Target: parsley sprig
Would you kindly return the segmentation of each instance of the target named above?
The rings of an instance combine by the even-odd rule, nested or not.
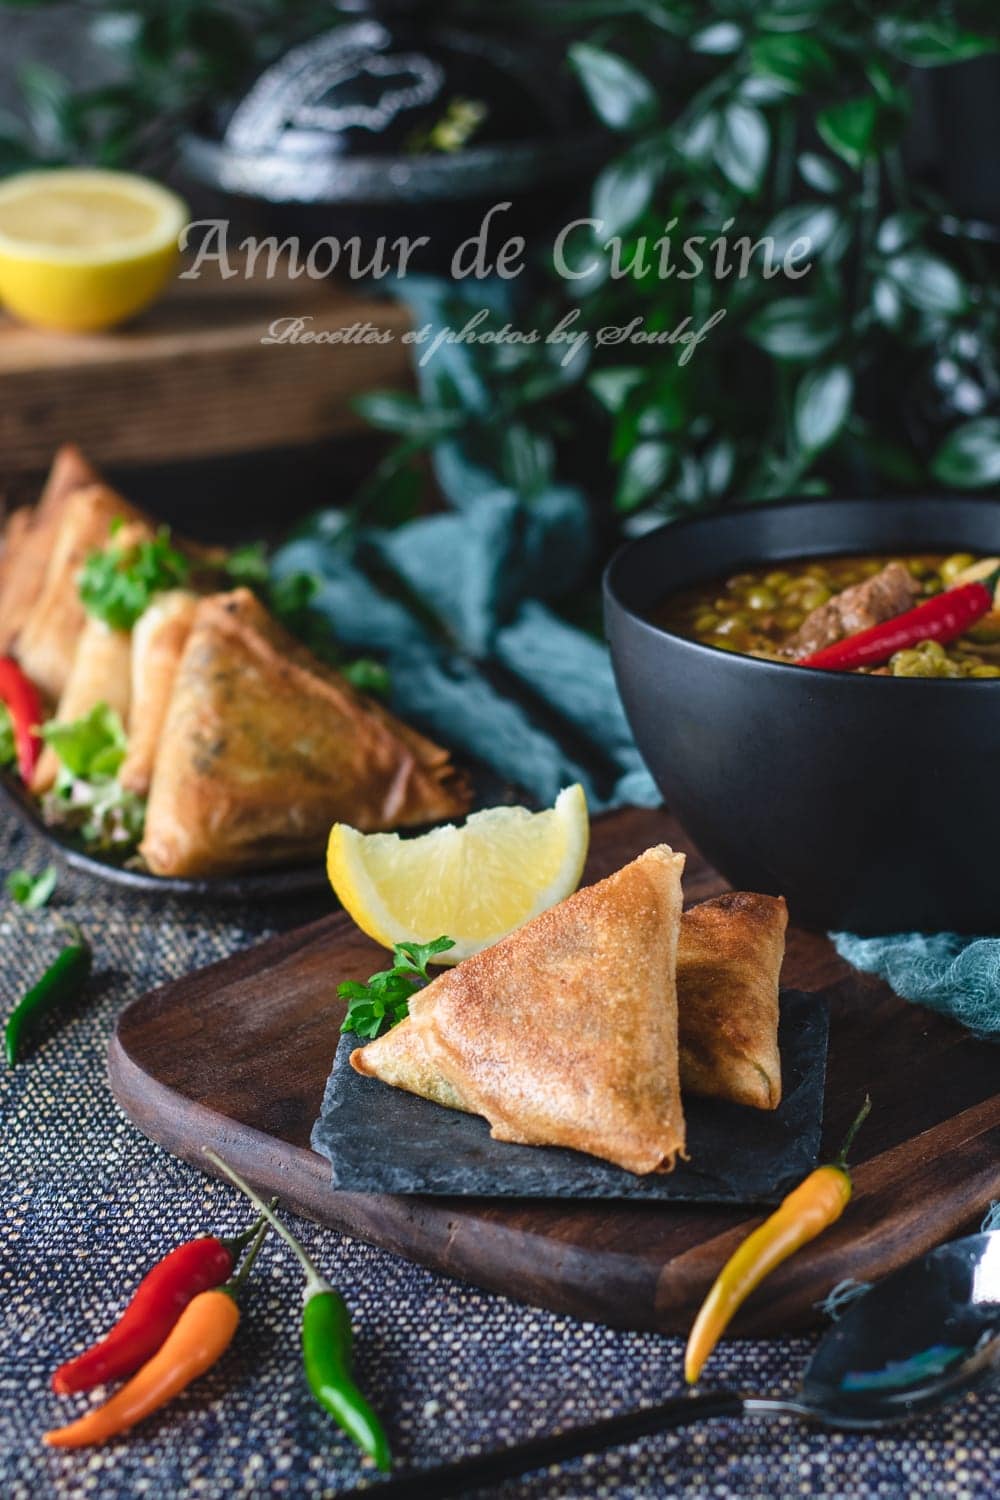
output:
[[[186,558],[173,546],[169,527],[161,527],[154,538],[141,540],[130,546],[124,547],[115,543],[89,554],[80,573],[79,592],[85,608],[115,630],[130,630],[149,606],[155,594],[186,585],[191,570]]]
[[[21,867],[12,871],[6,876],[5,889],[14,901],[29,910],[39,910],[47,904],[57,884],[58,872],[55,865],[50,865],[36,876]]]
[[[427,944],[403,943],[393,948],[394,967],[371,975],[367,983],[347,981],[338,985],[338,995],[348,1000],[348,1010],[341,1028],[342,1034],[351,1032],[368,1042],[407,1017],[409,1001],[416,990],[429,980],[427,965],[437,955],[455,947],[454,941],[445,935]]]

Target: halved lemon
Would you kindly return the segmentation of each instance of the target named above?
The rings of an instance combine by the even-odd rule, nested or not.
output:
[[[584,790],[578,783],[562,791],[552,808],[535,814],[522,807],[496,807],[472,814],[462,826],[448,825],[411,839],[384,833],[366,835],[341,822],[332,827],[328,847],[327,872],[335,893],[361,930],[388,948],[402,942],[427,942],[447,934],[456,946],[434,961],[451,965],[489,946],[572,893],[580,882],[589,841],[589,819]]]
[[[0,300],[12,313],[30,324],[63,331],[81,332],[106,328],[129,318],[150,304],[165,286],[177,261],[177,239],[188,218],[186,206],[175,194],[147,179],[131,174],[98,169],[68,168],[19,174],[0,184]]]

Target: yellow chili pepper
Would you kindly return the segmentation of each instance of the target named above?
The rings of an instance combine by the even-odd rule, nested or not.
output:
[[[835,1161],[817,1168],[783,1200],[778,1209],[741,1244],[717,1277],[696,1318],[689,1337],[685,1355],[685,1379],[690,1385],[697,1381],[706,1362],[735,1313],[754,1289],[781,1263],[840,1217],[852,1196],[852,1182],[846,1158],[855,1135],[871,1109],[871,1100],[867,1096]]]
[[[223,1288],[212,1288],[193,1298],[158,1351],[109,1401],[64,1427],[47,1432],[43,1439],[48,1446],[77,1447],[101,1444],[131,1428],[172,1399],[219,1360],[231,1343],[241,1319],[236,1297],[268,1228],[263,1224],[238,1276]]]

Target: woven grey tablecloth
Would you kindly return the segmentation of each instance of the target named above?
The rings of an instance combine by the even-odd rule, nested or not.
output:
[[[63,875],[54,906],[84,925],[95,946],[96,976],[87,1006],[3,1081],[0,1102],[3,1235],[0,1247],[0,1495],[9,1500],[43,1497],[242,1497],[334,1495],[366,1477],[354,1451],[312,1402],[304,1385],[298,1348],[301,1278],[289,1255],[272,1235],[260,1257],[236,1342],[222,1362],[170,1408],[105,1449],[55,1453],[41,1446],[41,1432],[86,1406],[88,1397],[56,1398],[47,1383],[55,1366],[108,1327],[144,1270],[171,1246],[202,1231],[240,1229],[248,1216],[236,1192],[204,1177],[148,1142],[117,1108],[106,1085],[104,1053],[121,1003],[157,983],[247,945],[293,916],[124,901],[89,883]],[[348,1300],[356,1328],[358,1372],[385,1418],[399,1466],[424,1465],[565,1424],[583,1422],[678,1388],[681,1343],[652,1335],[621,1333],[536,1310],[449,1280],[323,1229],[299,1221],[294,1227]],[[852,1497],[994,1497],[1000,1490],[1000,1394],[994,1391],[884,1438],[821,1433],[793,1426],[718,1422],[604,1455],[506,1487],[503,1496]],[[753,1392],[788,1391],[812,1346],[808,1339],[777,1342],[728,1342],[713,1362],[713,1378]],[[0,903],[3,1011],[56,950],[50,916],[25,914],[4,898]],[[0,827],[0,868],[40,867],[41,851],[19,832]]]

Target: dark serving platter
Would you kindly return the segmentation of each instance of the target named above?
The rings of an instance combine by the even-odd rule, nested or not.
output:
[[[10,773],[0,771],[0,802],[27,829],[44,840],[56,859],[74,871],[98,879],[129,893],[181,899],[199,898],[234,904],[253,901],[266,897],[273,900],[320,892],[328,888],[324,862],[320,856],[309,866],[278,867],[242,875],[194,878],[164,877],[125,867],[111,859],[89,853],[70,838],[61,835],[46,824],[36,803],[20,782]]]
[[[130,893],[180,899],[206,899],[234,905],[266,898],[279,900],[329,891],[324,858],[319,854],[311,865],[279,866],[247,874],[196,878],[164,877],[144,871],[126,868],[121,863],[89,853],[76,841],[47,825],[34,799],[12,772],[0,770],[0,810],[5,805],[24,827],[45,841],[55,858],[69,868]],[[501,803],[520,803],[537,808],[535,798],[501,779],[487,767],[471,760],[461,762],[473,788],[472,811]],[[411,829],[406,832],[419,833],[426,829]]]

